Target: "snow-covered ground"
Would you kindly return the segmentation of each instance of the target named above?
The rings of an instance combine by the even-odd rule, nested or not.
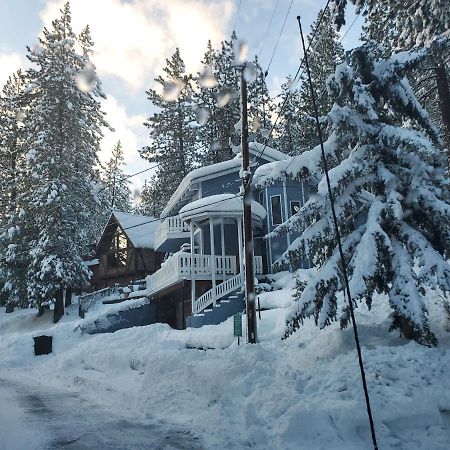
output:
[[[220,325],[179,331],[162,324],[117,331],[112,334],[90,335],[82,333],[76,307],[71,307],[67,316],[57,325],[52,325],[50,315],[38,319],[33,311],[21,311],[11,314],[0,313],[0,379],[0,383],[17,383],[35,389],[53,387],[72,396],[74,402],[85,402],[129,422],[143,423],[146,419],[161,424],[167,423],[191,432],[206,449],[371,449],[370,435],[351,328],[340,331],[338,323],[319,331],[311,320],[289,339],[281,340],[288,308],[292,304],[290,288],[261,294],[261,306],[273,308],[262,312],[262,319],[258,322],[260,343],[256,345],[237,345],[231,319]],[[430,349],[400,338],[397,333],[388,333],[389,308],[384,297],[375,298],[372,312],[363,305],[356,311],[379,445],[380,449],[449,449],[450,435],[450,345],[449,318],[439,303],[438,294],[429,293],[430,320],[440,342],[437,348]],[[0,411],[0,434],[14,426],[20,430],[22,413],[14,403],[14,395],[4,388],[0,392],[3,404],[11,404],[11,414]],[[54,336],[54,354],[34,357],[32,337],[44,331]],[[85,322],[103,314],[100,309],[87,315]],[[187,448],[174,443],[171,448]]]

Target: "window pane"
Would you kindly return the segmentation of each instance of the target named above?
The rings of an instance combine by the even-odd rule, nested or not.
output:
[[[292,201],[290,202],[291,210],[291,216],[295,214],[299,211],[300,207],[300,201]]]
[[[272,219],[272,224],[274,225],[278,225],[282,223],[281,206],[281,197],[279,196],[273,196],[275,197],[271,197],[271,201]]]

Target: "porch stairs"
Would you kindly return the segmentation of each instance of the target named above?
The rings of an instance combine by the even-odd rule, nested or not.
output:
[[[232,315],[242,311],[245,307],[243,288],[243,281],[241,273],[233,277],[216,286],[216,303],[214,306],[213,297],[213,289],[210,290],[194,301],[193,310],[194,314],[186,318],[186,327],[198,328],[204,325],[216,325],[222,322]]]
[[[199,328],[205,325],[216,325],[224,321],[229,317],[244,310],[245,306],[244,293],[237,291],[217,301],[216,306],[211,305],[201,313],[186,317],[186,327]]]

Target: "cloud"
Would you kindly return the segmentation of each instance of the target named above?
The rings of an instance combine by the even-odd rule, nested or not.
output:
[[[85,25],[89,24],[95,45],[94,61],[101,76],[115,76],[126,82],[128,86],[136,89],[142,89],[164,65],[165,59],[179,46],[188,70],[196,70],[205,50],[208,38],[217,43],[225,37],[228,22],[234,10],[233,0],[217,0],[213,1],[199,0],[94,0],[71,0],[73,28],[78,33]],[[66,0],[47,0],[46,6],[41,13],[41,18],[47,27],[59,14],[59,10]]]
[[[143,160],[139,154],[138,150],[148,143],[148,131],[143,125],[146,119],[144,115],[128,115],[124,106],[120,104],[114,96],[109,95],[102,103],[102,108],[107,114],[107,121],[114,131],[104,130],[105,135],[101,143],[101,148],[99,156],[101,162],[105,162],[110,159],[113,147],[120,140],[123,148],[127,174],[135,173],[153,165]],[[139,177],[134,177],[130,180],[133,186],[137,187],[142,184],[144,179],[150,177],[148,172]]]
[[[3,87],[10,75],[17,71],[19,68],[23,67],[22,59],[19,54],[15,53],[6,53],[4,54],[0,54],[0,89]]]
[[[100,157],[103,162],[109,159],[114,146],[120,139],[124,152],[125,163],[132,163],[138,156],[138,151],[146,142],[147,132],[143,124],[146,119],[144,115],[139,115],[129,116],[124,106],[120,104],[115,97],[110,95],[102,103],[102,108],[107,114],[106,118],[109,124],[115,131],[104,130],[105,137],[102,139]]]

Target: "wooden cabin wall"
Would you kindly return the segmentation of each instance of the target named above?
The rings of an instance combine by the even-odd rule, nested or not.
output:
[[[146,249],[127,247],[127,253],[128,253],[126,266],[120,267],[112,267],[108,266],[108,257],[111,252],[108,251],[102,254],[97,255],[100,263],[96,266],[91,267],[93,274],[91,281],[92,290],[96,290],[117,285],[125,285],[144,278],[148,275],[153,273],[160,268],[163,257],[164,255],[151,249]]]

